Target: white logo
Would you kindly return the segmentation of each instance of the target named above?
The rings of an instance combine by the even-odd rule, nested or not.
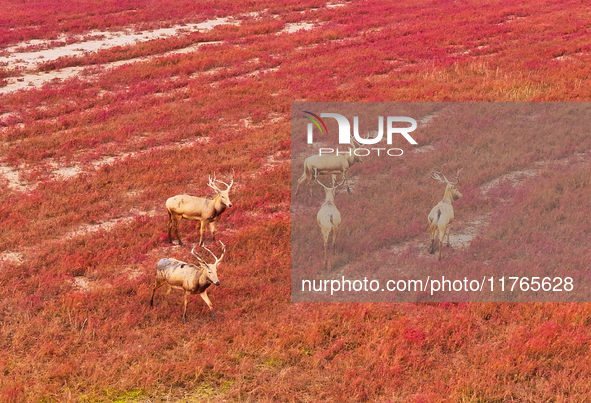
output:
[[[415,119],[409,117],[395,116],[388,116],[386,122],[386,134],[387,144],[392,145],[393,134],[401,134],[410,144],[417,145],[418,143],[408,134],[417,128],[417,123]],[[349,120],[341,114],[333,113],[321,113],[320,116],[325,117],[335,118],[338,124],[339,130],[339,144],[351,144],[351,126]],[[378,117],[378,129],[376,137],[363,139],[359,134],[358,123],[358,116],[353,116],[353,132],[354,138],[359,144],[370,145],[376,144],[383,140],[384,128],[384,116]],[[313,144],[313,124],[308,122],[307,129],[307,144]],[[394,123],[410,123],[411,127],[393,127]]]

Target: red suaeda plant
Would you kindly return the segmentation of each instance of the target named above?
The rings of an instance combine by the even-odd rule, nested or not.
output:
[[[445,303],[290,303],[291,230],[308,233],[308,242],[293,243],[308,273],[315,275],[322,242],[314,217],[320,201],[305,192],[292,200],[290,185],[301,172],[290,173],[290,110],[292,101],[556,101],[589,100],[589,39],[585,32],[588,11],[578,2],[517,3],[347,2],[336,8],[317,1],[192,2],[176,0],[156,3],[146,2],[69,3],[39,2],[27,6],[5,1],[0,4],[0,46],[7,47],[28,40],[134,27],[144,29],[233,15],[243,23],[59,61],[53,68],[146,56],[150,59],[111,69],[91,67],[84,76],[1,96],[0,164],[19,171],[19,187],[8,177],[0,181],[0,292],[1,346],[0,401],[109,401],[138,399],[296,401],[335,400],[350,401],[573,400],[589,394],[589,304]],[[505,127],[500,118],[496,135],[481,133],[474,103],[456,121],[434,120],[437,130],[423,131],[419,146],[430,146],[392,166],[369,162],[352,168],[353,193],[335,196],[344,219],[335,266],[350,274],[346,259],[359,255],[379,275],[387,258],[392,267],[409,270],[419,266],[442,272],[463,269],[482,277],[491,265],[521,272],[589,267],[585,236],[589,223],[587,151],[591,145],[583,125],[560,137],[558,129],[535,133],[527,127]],[[204,307],[193,299],[187,326],[179,320],[179,294],[172,293],[153,309],[147,306],[156,263],[162,256],[190,260],[190,248],[167,246],[165,199],[178,193],[204,194],[208,175],[235,170],[233,205],[216,228],[229,249],[218,274],[222,285],[210,293],[221,322],[211,322]],[[446,163],[450,169],[464,168],[457,222],[459,231],[475,217],[489,213],[487,224],[466,248],[453,248],[441,264],[415,251],[426,238],[426,215],[443,191],[425,176],[430,169]],[[564,165],[545,165],[518,188],[507,179],[483,193],[488,183],[510,172],[538,168],[535,162],[562,161]],[[365,214],[375,199],[386,196],[388,220]],[[222,41],[186,54],[161,56],[163,52],[205,41]],[[315,29],[280,32],[288,23],[312,23]],[[198,242],[198,231],[186,224],[187,244]],[[60,176],[56,170],[77,167],[74,176]],[[294,145],[294,165],[306,149]],[[434,112],[426,102],[418,112],[425,116]],[[405,249],[393,258],[390,249],[399,246]],[[298,220],[289,219],[290,205]]]

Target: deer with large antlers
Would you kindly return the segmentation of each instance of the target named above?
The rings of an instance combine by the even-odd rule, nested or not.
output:
[[[323,238],[324,248],[325,266],[328,266],[328,240],[332,233],[332,253],[335,254],[336,248],[336,241],[339,227],[341,223],[341,215],[334,202],[337,188],[345,182],[344,178],[340,183],[336,183],[336,175],[332,174],[332,187],[328,187],[326,186],[316,179],[316,182],[324,188],[325,192],[325,200],[317,214],[317,222],[320,227]]]
[[[223,243],[219,240],[223,250],[222,255],[218,258],[207,248],[203,246],[204,249],[211,253],[215,260],[212,264],[208,263],[194,252],[195,245],[190,253],[197,258],[199,265],[187,263],[171,258],[163,258],[157,264],[155,284],[153,288],[149,305],[153,306],[154,296],[157,289],[164,285],[168,285],[168,290],[167,295],[173,288],[184,291],[184,306],[182,318],[186,322],[186,313],[188,302],[188,296],[191,294],[199,294],[208,306],[213,319],[217,319],[210,300],[207,294],[207,288],[212,284],[221,285],[217,275],[217,268],[224,256],[226,249]]]
[[[177,195],[166,200],[166,207],[169,215],[168,232],[168,242],[172,243],[171,231],[174,230],[180,246],[182,243],[179,233],[179,223],[183,219],[200,221],[200,236],[199,245],[203,245],[203,234],[206,225],[209,225],[210,230],[214,243],[215,241],[215,222],[219,220],[226,208],[232,206],[229,196],[229,192],[234,180],[232,175],[231,182],[229,185],[215,178],[215,172],[213,179],[209,176],[208,186],[216,192],[216,197],[212,199],[201,197],[197,197],[186,195]],[[226,189],[221,189],[216,185],[216,181],[226,186]]]
[[[333,154],[314,155],[305,159],[304,164],[304,172],[298,180],[295,195],[297,195],[301,184],[305,182],[309,185],[312,180],[316,181],[318,175],[341,174],[343,182],[346,184],[348,193],[350,193],[350,189],[347,180],[347,173],[353,164],[357,162],[362,163],[361,157],[355,154],[359,145],[352,139],[352,145],[349,146],[349,153],[337,155]],[[311,188],[309,193],[312,194]]]
[[[442,254],[442,249],[444,237],[447,236],[447,244],[451,247],[449,236],[450,225],[454,218],[453,202],[463,197],[463,196],[456,187],[459,182],[460,169],[455,176],[456,182],[450,182],[441,172],[431,171],[429,177],[447,185],[442,200],[430,211],[428,218],[429,229],[431,241],[430,254],[434,253],[435,238],[438,232],[439,238],[439,260],[441,260]]]

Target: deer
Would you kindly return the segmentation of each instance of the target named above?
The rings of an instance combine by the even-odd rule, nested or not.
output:
[[[188,298],[190,294],[199,294],[209,308],[213,319],[218,320],[213,308],[212,304],[207,294],[208,287],[212,284],[219,286],[220,282],[217,275],[217,268],[224,256],[226,249],[221,239],[222,255],[218,258],[207,247],[201,246],[214,256],[215,262],[211,264],[207,262],[194,252],[195,245],[190,253],[198,259],[198,265],[188,263],[172,258],[163,258],[158,262],[156,270],[156,278],[149,305],[153,307],[155,293],[157,289],[166,284],[168,287],[167,296],[173,288],[184,291],[184,305],[182,319],[186,323],[186,314],[188,302]]]
[[[455,176],[456,182],[450,182],[441,172],[433,171],[429,172],[429,177],[447,185],[442,199],[430,212],[428,218],[428,222],[431,241],[430,253],[434,254],[435,237],[438,232],[439,238],[439,261],[442,257],[442,249],[444,238],[447,235],[447,246],[451,247],[449,236],[450,225],[454,218],[453,202],[463,197],[463,196],[456,187],[459,182],[459,176],[462,169],[460,169]]]
[[[215,171],[213,179],[209,176],[208,186],[216,192],[216,196],[212,199],[204,197],[197,197],[186,195],[177,195],[166,200],[166,208],[168,212],[169,219],[168,226],[168,242],[172,243],[171,233],[173,229],[181,247],[182,243],[179,233],[179,224],[182,219],[200,221],[200,236],[199,245],[203,246],[203,234],[206,225],[209,225],[210,230],[214,243],[215,241],[215,222],[219,220],[221,216],[227,208],[232,206],[229,196],[229,192],[234,182],[233,174],[229,185],[215,178]],[[226,189],[221,189],[216,185],[216,181],[226,186]]]
[[[325,200],[317,214],[317,222],[320,227],[323,238],[324,250],[325,268],[328,264],[328,239],[332,233],[332,253],[335,254],[336,248],[336,241],[338,234],[338,229],[341,222],[341,216],[338,209],[334,203],[334,199],[336,194],[336,189],[344,183],[344,178],[340,183],[336,183],[336,175],[332,174],[332,187],[328,187],[326,186],[316,179],[316,182],[324,188],[325,192]]]
[[[314,178],[315,182],[318,175],[341,174],[343,181],[347,186],[347,192],[351,193],[347,180],[347,172],[356,162],[361,163],[362,161],[361,157],[354,153],[357,149],[355,141],[354,139],[349,147],[349,154],[336,155],[332,154],[314,155],[306,158],[304,162],[304,171],[302,175],[298,180],[295,195],[297,195],[301,184],[307,180],[307,186]],[[312,189],[310,189],[310,193],[312,196]]]

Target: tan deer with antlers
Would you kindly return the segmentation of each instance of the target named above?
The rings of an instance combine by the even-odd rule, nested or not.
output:
[[[323,238],[324,248],[325,266],[328,266],[328,240],[332,233],[332,253],[335,254],[336,248],[336,241],[339,227],[341,223],[341,215],[334,202],[336,191],[337,188],[344,183],[345,179],[339,183],[336,182],[336,175],[332,174],[332,187],[328,187],[326,186],[316,179],[316,182],[324,188],[325,192],[325,200],[317,214],[317,222],[320,227]]]
[[[442,183],[446,184],[445,192],[441,201],[429,212],[428,220],[431,243],[430,254],[434,253],[435,236],[439,233],[439,260],[441,260],[442,254],[442,249],[444,237],[447,236],[447,240],[448,246],[451,246],[449,236],[450,225],[454,218],[453,202],[464,196],[457,190],[456,186],[459,182],[460,169],[455,176],[456,182],[450,182],[441,172],[431,171],[429,177]]]
[[[172,243],[171,231],[174,230],[180,246],[182,243],[179,233],[179,223],[183,219],[200,221],[200,235],[199,246],[203,245],[203,234],[206,225],[209,225],[210,230],[214,243],[215,241],[215,225],[227,207],[233,207],[229,197],[229,193],[234,181],[232,174],[230,185],[215,178],[215,172],[213,179],[209,176],[208,186],[216,192],[216,197],[212,199],[204,197],[197,197],[186,195],[177,195],[166,200],[166,207],[169,215],[168,232],[168,242]],[[218,182],[226,186],[225,190],[220,189],[214,182]]]
[[[349,154],[344,153],[339,155],[332,154],[316,155],[311,156],[305,159],[304,164],[304,171],[302,175],[298,180],[295,195],[297,195],[301,184],[305,182],[309,185],[312,180],[316,181],[318,175],[341,174],[344,183],[346,184],[348,193],[350,193],[350,190],[347,179],[347,172],[356,162],[361,163],[362,161],[361,157],[356,154],[356,150],[361,145],[352,140],[352,145],[349,146]],[[312,196],[312,190],[310,187],[310,193]]]
[[[217,268],[224,256],[226,249],[223,243],[219,241],[223,249],[222,254],[218,259],[207,247],[202,247],[210,253],[211,253],[215,260],[214,264],[209,264],[197,254],[194,253],[195,245],[190,253],[197,258],[199,265],[187,263],[171,258],[163,258],[157,264],[155,284],[153,288],[149,305],[153,306],[154,296],[157,289],[164,285],[168,285],[168,290],[167,295],[173,288],[184,291],[184,305],[182,319],[186,322],[186,314],[188,302],[188,298],[190,294],[199,294],[208,306],[212,315],[212,318],[217,320],[212,304],[207,294],[207,288],[212,284],[221,285],[217,275]]]

